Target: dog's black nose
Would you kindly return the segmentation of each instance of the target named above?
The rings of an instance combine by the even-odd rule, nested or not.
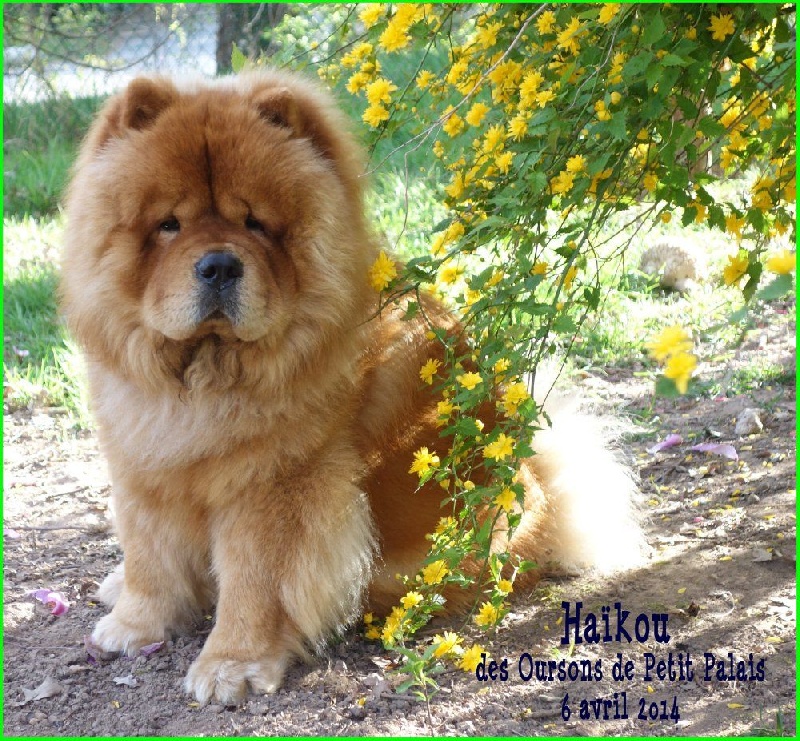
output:
[[[228,252],[214,251],[206,254],[195,264],[195,272],[198,279],[210,288],[220,293],[232,287],[243,275],[244,270],[242,262],[234,255]]]

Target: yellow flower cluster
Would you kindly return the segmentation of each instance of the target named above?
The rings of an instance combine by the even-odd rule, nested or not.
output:
[[[689,380],[697,364],[697,358],[689,352],[693,344],[689,336],[681,326],[671,326],[666,328],[654,339],[647,343],[648,350],[657,361],[662,362],[666,361],[664,375],[673,380],[680,393],[686,393]]]
[[[381,251],[378,257],[369,270],[369,279],[370,283],[375,290],[379,292],[383,291],[397,276],[397,269],[394,261],[389,258],[384,251]]]

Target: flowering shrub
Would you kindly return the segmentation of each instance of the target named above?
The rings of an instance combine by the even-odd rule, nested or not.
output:
[[[771,238],[794,234],[795,162],[794,8],[790,5],[501,4],[497,5],[372,4],[329,6],[339,22],[317,55],[319,76],[355,101],[374,150],[410,158],[429,151],[437,163],[447,218],[434,229],[428,252],[409,261],[400,275],[384,253],[370,271],[371,283],[386,304],[403,299],[408,317],[421,310],[415,291],[433,290],[454,305],[471,340],[466,352],[433,326],[433,337],[443,344],[444,361],[430,360],[420,368],[420,380],[439,394],[439,425],[451,445],[445,457],[421,448],[409,464],[421,484],[435,479],[444,490],[447,513],[431,537],[430,555],[419,574],[404,576],[409,592],[382,624],[369,614],[366,633],[398,648],[443,604],[443,589],[473,582],[461,566],[468,560],[484,564],[485,597],[476,602],[473,623],[489,631],[503,619],[516,574],[531,565],[514,562],[496,543],[496,526],[514,531],[524,491],[517,477],[518,462],[531,454],[530,439],[540,413],[524,380],[542,358],[569,347],[580,324],[601,306],[600,268],[629,246],[602,229],[613,217],[625,216],[633,232],[676,218],[685,226],[703,224],[728,234],[732,249],[722,280],[741,287],[745,298],[776,298],[792,288],[795,254],[770,248]],[[696,362],[690,337],[681,327],[670,327],[648,344],[653,357],[665,367],[659,391],[686,393]],[[462,636],[445,632],[417,659],[403,649],[413,673],[445,657],[471,672],[482,649],[466,646]],[[748,175],[750,190],[735,197],[716,196],[715,183],[731,175]],[[777,276],[763,286],[765,270]],[[492,408],[492,425],[482,418]]]

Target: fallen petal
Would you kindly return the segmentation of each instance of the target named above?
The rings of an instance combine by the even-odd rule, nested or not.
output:
[[[135,677],[130,674],[126,676],[116,677],[113,678],[113,682],[118,685],[124,685],[130,687],[136,687],[138,683]]]
[[[149,656],[154,653],[161,649],[164,645],[163,641],[144,646],[139,649],[139,654],[143,656]]]
[[[692,446],[690,450],[703,452],[707,452],[725,457],[734,460],[738,460],[739,457],[737,452],[733,446],[729,444],[709,443],[704,443],[698,445]]]
[[[683,441],[682,437],[678,434],[673,433],[669,435],[662,441],[647,449],[647,453],[654,454],[660,451],[682,443]]]
[[[51,608],[51,614],[56,615],[63,615],[69,610],[69,604],[65,597],[59,592],[54,592],[48,589],[38,589],[28,593],[37,600]]]

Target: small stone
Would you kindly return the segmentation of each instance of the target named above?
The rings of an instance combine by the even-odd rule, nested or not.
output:
[[[759,416],[759,410],[752,408],[746,408],[738,416],[735,428],[736,435],[742,436],[757,433],[763,431],[763,424]]]

